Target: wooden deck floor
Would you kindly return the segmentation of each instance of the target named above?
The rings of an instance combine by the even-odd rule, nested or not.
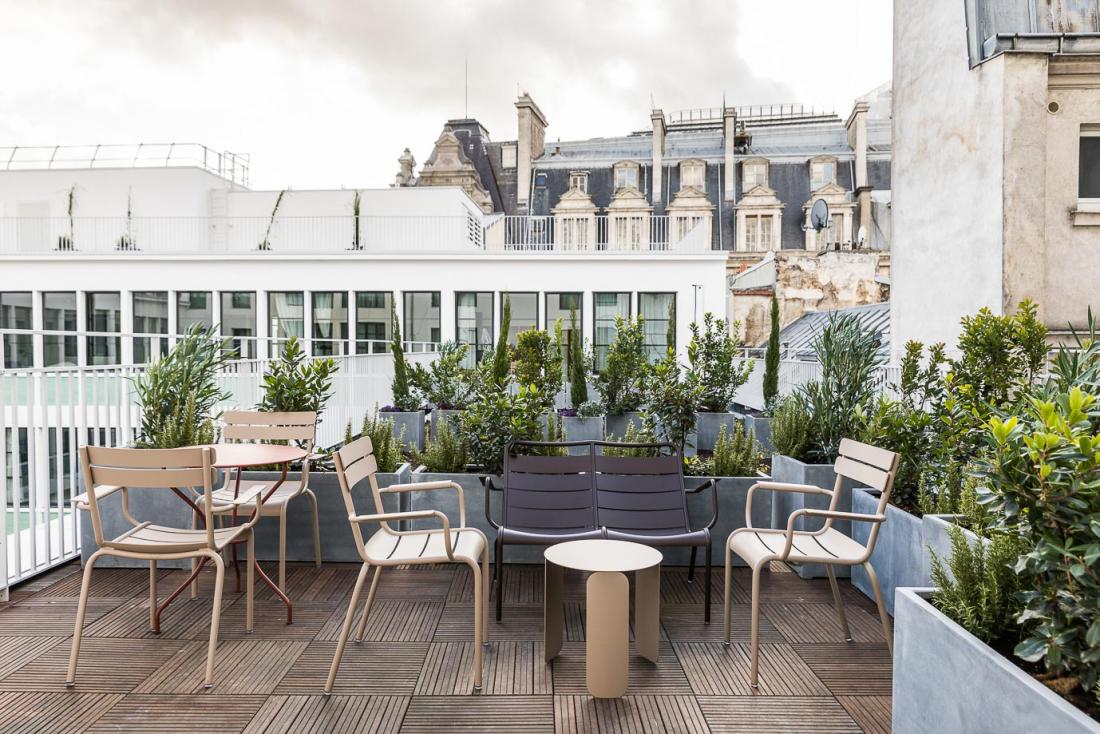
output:
[[[622,700],[594,700],[585,694],[582,578],[567,577],[567,627],[562,656],[549,665],[542,661],[541,567],[508,566],[503,624],[491,623],[483,692],[474,694],[470,677],[472,602],[469,572],[445,567],[385,571],[364,644],[349,645],[332,699],[320,696],[357,566],[293,567],[288,578],[289,595],[296,601],[295,624],[286,626],[277,600],[265,589],[257,593],[256,632],[244,634],[244,596],[226,594],[216,684],[210,692],[202,688],[212,579],[204,579],[202,600],[181,599],[167,611],[159,637],[147,630],[147,571],[108,569],[96,570],[76,688],[65,690],[64,678],[79,587],[79,567],[72,563],[13,590],[11,604],[0,605],[0,731],[5,732],[510,732],[888,732],[892,670],[873,604],[842,581],[854,643],[842,642],[826,581],[804,581],[781,567],[765,577],[760,691],[753,693],[748,684],[748,576],[743,570],[734,575],[734,646],[721,646],[721,573],[716,573],[714,623],[702,624],[702,583],[687,584],[685,569],[666,568],[662,576],[662,639],[659,663],[631,658],[631,688]],[[181,580],[180,572],[161,573],[161,596]]]

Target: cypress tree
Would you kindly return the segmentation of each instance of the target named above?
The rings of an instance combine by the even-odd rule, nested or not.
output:
[[[400,410],[405,411],[411,410],[416,407],[412,403],[412,397],[408,380],[408,370],[404,355],[401,331],[395,303],[391,307],[392,334],[391,349],[393,354],[394,374],[391,385],[394,406]]]
[[[506,294],[503,301],[501,327],[496,346],[493,354],[492,379],[499,387],[504,387],[507,383],[510,367],[508,336],[510,329],[511,314],[510,297]]]
[[[777,300],[773,294],[771,305],[771,320],[770,333],[765,358],[765,370],[763,380],[763,394],[766,408],[769,409],[778,395],[779,349],[779,306]]]
[[[575,310],[571,310],[570,315],[571,328],[570,333],[569,358],[569,370],[570,396],[573,408],[577,409],[584,403],[588,401],[587,380],[584,358],[582,339],[577,323]]]

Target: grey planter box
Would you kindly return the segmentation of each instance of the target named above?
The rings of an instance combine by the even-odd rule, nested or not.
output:
[[[731,439],[735,431],[739,428],[738,424],[743,418],[737,414],[730,412],[697,412],[695,416],[696,420],[696,435],[695,448],[700,451],[713,451],[722,427],[726,427],[726,436]]]
[[[945,562],[951,557],[951,540],[947,530],[954,525],[958,515],[925,515],[922,519],[922,553],[921,586],[932,586],[931,569],[932,550],[944,564],[946,572],[951,576],[951,571]],[[981,539],[970,530],[962,528],[964,535],[973,546],[978,542],[988,543],[988,540]]]
[[[464,411],[460,410],[446,409],[442,409],[436,408],[431,411],[431,433],[430,437],[434,439],[436,432],[442,424],[446,423],[453,433],[457,431],[460,425],[457,422]]]
[[[715,477],[719,509],[717,523],[711,530],[711,540],[712,564],[720,568],[724,564],[725,545],[729,536],[734,530],[745,527],[745,508],[748,490],[756,482],[766,480],[766,476],[751,477]],[[697,493],[688,495],[689,524],[692,529],[703,528],[711,518],[712,508],[710,494],[711,490],[707,488]],[[770,528],[772,509],[772,492],[760,490],[754,495],[752,519],[754,527]],[[690,548],[660,548],[667,562],[673,565],[686,565],[690,558]],[[684,477],[685,488],[693,488],[706,481],[707,477],[692,477]],[[701,566],[705,562],[701,547],[697,555],[697,564]],[[734,554],[733,564],[743,566],[744,562]]]
[[[640,430],[642,426],[641,412],[628,412],[617,415],[608,414],[605,419],[605,427],[606,435],[609,439],[613,436],[615,440],[622,441],[630,424],[634,425],[636,430]]]
[[[317,497],[321,543],[322,560],[329,562],[357,562],[361,559],[355,546],[336,473],[311,472],[309,486]],[[190,528],[192,519],[191,509],[171,492],[164,490],[130,490],[130,509],[135,518],[171,527]],[[312,509],[308,498],[303,496],[292,501],[287,514],[287,562],[312,562],[314,557],[312,521]],[[256,551],[258,559],[275,561],[278,557],[278,518],[264,517],[256,526]],[[114,537],[131,527],[121,513],[121,494],[115,493],[99,504],[105,536]],[[81,515],[82,564],[97,549],[90,519],[85,512]],[[364,515],[376,512],[368,483],[363,482],[355,489],[356,510]],[[384,486],[411,481],[411,471],[405,463],[396,472],[376,474],[379,485]],[[132,559],[104,557],[95,566],[147,567],[149,562]],[[384,509],[395,512],[405,509],[401,495],[383,495]],[[244,480],[278,480],[280,472],[244,472]],[[191,562],[185,560],[159,563],[164,567],[188,568]],[[290,472],[285,480],[289,483],[299,481],[300,473]],[[364,536],[368,537],[378,528],[364,526]],[[243,547],[238,555],[243,558]],[[241,515],[247,517],[247,509]]]
[[[888,611],[893,615],[895,588],[924,585],[924,551],[921,519],[891,504],[886,504],[886,521],[881,524],[875,548],[870,560],[878,578],[879,585]],[[856,487],[852,493],[852,512],[875,515],[881,492],[864,487]],[[853,566],[851,570],[852,583],[869,598],[875,599],[868,575],[862,566]],[[867,545],[874,524],[854,521],[851,525],[851,538],[862,544]]]
[[[423,411],[401,412],[379,412],[380,419],[393,421],[393,432],[395,437],[402,437],[402,428],[404,428],[404,434],[402,439],[405,445],[420,450],[424,450],[425,426],[425,416]]]
[[[747,429],[753,432],[756,440],[761,446],[765,453],[771,453],[775,451],[771,438],[771,434],[770,417],[764,416],[753,416],[749,415],[745,417],[745,424]]]
[[[779,454],[772,454],[772,479],[777,482],[812,485],[831,490],[835,483],[836,477],[833,464],[810,464]],[[785,530],[790,514],[801,508],[828,509],[830,500],[825,496],[773,491],[772,503],[773,511],[772,527]],[[827,574],[822,564],[804,564],[792,566],[801,578],[823,578]],[[851,511],[851,482],[846,480],[842,485],[840,498],[835,509],[844,512]],[[796,530],[819,530],[825,522],[823,518],[801,518],[796,525]],[[832,526],[845,534],[849,534],[851,523],[847,521],[836,521]],[[850,569],[839,565],[836,569],[837,576],[846,577],[850,575]]]
[[[561,416],[562,428],[567,441],[602,441],[604,437],[604,416],[591,417],[571,416]],[[570,449],[570,453],[580,454],[585,453],[585,449],[579,447],[574,449]]]
[[[927,732],[996,732],[1000,734],[1032,734],[1037,733],[1079,734],[1100,732],[1100,724],[1039,683],[1009,660],[979,640],[933,607],[927,600],[931,589],[901,589],[897,592],[893,663],[892,731],[896,734],[923,734]]]

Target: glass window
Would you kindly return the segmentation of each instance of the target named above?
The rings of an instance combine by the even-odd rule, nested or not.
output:
[[[767,186],[767,164],[763,161],[746,161],[742,167],[742,191],[746,192],[757,186]]]
[[[644,319],[643,334],[644,345],[650,361],[656,361],[665,357],[669,348],[675,348],[676,343],[675,324],[675,293],[639,293],[639,315]]]
[[[510,345],[515,346],[520,332],[538,328],[538,293],[520,292],[522,293],[503,293],[501,298],[502,320],[504,299],[507,298],[510,310],[510,323],[508,335],[508,341]]]
[[[631,312],[630,305],[631,297],[630,293],[593,293],[594,304],[593,345],[596,372],[602,370],[606,365],[609,348],[614,340],[617,331],[616,320],[619,316],[628,320]]]
[[[570,173],[570,188],[579,191],[583,193],[587,193],[588,177],[588,171],[574,171]]]
[[[681,190],[689,187],[694,188],[700,191],[705,191],[705,163],[702,161],[695,160],[682,162],[680,166],[680,186]]]
[[[1100,125],[1091,126],[1083,126],[1080,140],[1079,161],[1079,199],[1100,199]]]
[[[553,336],[556,323],[560,317],[562,328],[562,335],[563,365],[567,371],[569,364],[570,348],[574,338],[581,339],[582,335],[581,331],[583,322],[582,293],[576,292],[566,293],[546,293],[546,329]]]
[[[187,334],[195,323],[208,327],[213,327],[212,297],[210,292],[181,291],[177,295],[177,331],[179,335]]]
[[[348,348],[348,297],[346,292],[312,292],[312,349],[315,356],[346,355]]]
[[[256,340],[256,294],[252,292],[222,292],[221,297],[221,333],[223,337],[232,337],[231,347],[239,359],[253,359],[257,357]]]
[[[44,366],[75,366],[78,362],[77,335],[77,296],[75,292],[43,292],[43,328],[47,331],[73,332],[71,335],[65,334],[45,335],[44,340]]]
[[[356,292],[356,354],[375,353],[384,353],[389,351],[389,343],[392,337],[391,324],[392,292]]]
[[[440,292],[404,292],[404,317],[403,340],[413,342],[408,351],[424,351],[427,344],[439,344],[441,340]]]
[[[811,191],[815,191],[831,183],[835,183],[836,177],[836,161],[833,159],[814,160],[811,164]]]
[[[269,328],[268,335],[273,341],[273,354],[281,350],[287,339],[291,337],[303,338],[305,333],[304,320],[304,296],[302,292],[270,292],[268,313],[269,321]]]
[[[635,163],[628,162],[616,164],[614,168],[614,186],[616,191],[627,188],[639,188],[639,166]]]
[[[745,222],[745,232],[746,236],[745,249],[751,251],[767,251],[772,249],[773,221],[773,215],[747,215]]]
[[[87,336],[87,360],[90,365],[99,365],[118,364],[120,360],[121,344],[121,307],[121,298],[118,292],[91,292],[86,294],[86,309],[87,331],[94,332],[113,333],[115,336]]]
[[[168,334],[168,293],[164,291],[138,291],[132,293],[133,329],[134,334]],[[146,363],[166,354],[168,347],[167,336],[162,338],[135,336],[133,340],[134,360],[136,364]]]
[[[28,292],[0,292],[0,329],[20,329],[31,330],[33,326],[33,315],[32,294]],[[33,335],[28,334],[4,334],[4,368],[33,368]]]
[[[467,356],[467,366],[474,366],[493,345],[493,308],[494,294],[490,292],[456,292],[456,342],[470,345]]]

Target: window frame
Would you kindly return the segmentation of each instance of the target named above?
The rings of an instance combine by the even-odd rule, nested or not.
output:
[[[472,363],[467,359],[468,366],[476,366],[488,350],[493,348],[495,337],[499,330],[496,321],[496,295],[494,291],[454,291],[454,300],[455,343],[466,344],[473,350],[468,352],[467,356],[472,358]],[[474,319],[475,343],[464,342],[460,336],[462,327],[459,318],[459,295],[473,294],[475,298],[475,315]],[[476,342],[478,326],[476,312],[480,305],[478,296],[488,295],[489,316],[488,321],[490,335],[487,342],[483,343]]]
[[[341,290],[334,291],[310,291],[310,321],[309,330],[311,341],[312,356],[343,356],[349,354],[350,321],[351,317],[349,305],[348,292]],[[331,313],[340,310],[336,304],[338,296],[343,299],[344,320],[340,321],[328,319],[327,323],[332,326],[332,334],[327,338],[318,335],[318,296],[333,296],[332,304],[329,308]],[[336,332],[343,332],[337,336]],[[323,349],[318,347],[324,345]]]
[[[9,369],[32,368],[34,364],[34,341],[32,332],[25,334],[5,334],[3,338],[4,344],[4,360],[0,367]],[[26,309],[28,322],[25,328],[29,330],[33,329],[34,321],[34,291],[20,291],[0,291],[0,327],[10,329],[19,329],[24,327],[6,324],[6,314],[10,307],[14,315],[14,309]],[[6,296],[16,296],[25,297],[26,304],[13,304],[9,306],[3,303]],[[16,359],[21,356],[28,359]]]
[[[643,317],[642,301],[645,296],[671,296],[673,309],[672,330],[672,344],[664,344],[665,354],[651,354],[650,349],[659,346],[644,341],[645,330],[643,325],[643,346],[648,360],[652,363],[664,358],[669,346],[675,351],[678,347],[678,332],[676,320],[679,308],[677,291],[651,291],[637,293],[638,303],[637,312],[639,316]],[[665,324],[664,332],[667,336],[669,318],[666,310],[663,320]],[[648,322],[657,319],[644,319]]]
[[[641,177],[640,175],[641,167],[639,163],[634,161],[619,161],[613,165],[613,192],[618,192],[632,188],[641,191]],[[620,172],[628,172],[633,171],[634,184],[619,185]]]
[[[682,160],[679,165],[679,191],[683,191],[688,188],[692,188],[703,193],[706,193],[706,161],[697,158]],[[687,178],[686,173],[688,169],[699,170],[699,185],[686,183]]]
[[[237,359],[254,359],[257,355],[258,333],[258,300],[259,294],[255,291],[218,291],[221,308],[218,327],[222,337],[232,339],[231,351],[236,354]],[[235,333],[239,327],[234,324],[228,326],[234,332],[227,334],[227,312],[249,310],[251,314],[251,324],[248,335]],[[247,306],[239,306],[238,297],[244,295],[251,296],[251,304]]]
[[[267,321],[268,332],[267,337],[269,342],[273,347],[272,356],[277,356],[282,349],[284,344],[292,336],[297,336],[300,342],[306,338],[307,329],[305,291],[290,291],[280,290],[278,291],[267,291],[268,300]],[[271,328],[276,326],[275,317],[275,311],[272,307],[272,298],[279,296],[288,296],[297,295],[301,296],[301,316],[297,318],[284,318],[279,320],[277,327],[281,327],[283,322],[296,321],[301,321],[301,333],[296,335],[292,334],[279,335],[279,328]],[[287,306],[295,306],[288,302]]]
[[[831,184],[836,185],[839,165],[837,158],[832,156],[819,156],[810,160],[810,189],[812,193]],[[819,183],[815,177],[817,166],[831,166],[831,176]]]
[[[1087,205],[1091,208],[1100,208],[1100,182],[1096,183],[1097,188],[1093,196],[1083,196],[1084,174],[1083,157],[1086,139],[1096,141],[1094,145],[1098,147],[1097,154],[1100,159],[1100,124],[1083,123],[1080,127],[1078,143],[1078,186],[1077,195],[1079,203]]]
[[[130,292],[131,298],[130,316],[131,320],[131,332],[135,335],[132,340],[133,352],[133,360],[135,364],[144,364],[151,362],[153,358],[166,355],[168,351],[169,318],[171,306],[169,290],[142,290]],[[138,318],[158,318],[146,316],[138,317],[138,296],[163,296],[163,300],[157,301],[163,304],[163,331],[152,331],[138,328]],[[160,338],[153,336],[136,336],[140,334],[164,334]]]
[[[501,291],[499,294],[499,313],[496,328],[496,333],[499,334],[503,325],[502,321],[503,317],[504,303],[505,296],[512,297],[519,295],[524,296],[533,296],[535,311],[533,323],[531,326],[524,329],[519,329],[515,331],[516,339],[512,339],[512,332],[514,328],[514,322],[509,324],[508,344],[514,347],[518,341],[518,334],[529,329],[536,329],[540,328],[540,291]]]
[[[588,187],[589,171],[585,170],[571,170],[569,176],[569,190],[577,190],[588,195]]]
[[[353,313],[348,315],[352,324],[351,328],[354,335],[355,349],[355,354],[382,353],[389,353],[393,335],[392,328],[392,316],[394,305],[394,291],[353,291],[354,298]],[[381,345],[377,344],[378,340],[373,339],[368,336],[360,337],[359,332],[359,324],[368,325],[382,323],[384,338]],[[365,309],[380,309],[386,312],[384,321],[370,320],[360,320],[360,308]],[[360,306],[359,298],[366,295],[379,294],[384,296],[382,306]]]
[[[42,321],[44,330],[51,331],[71,332],[71,334],[46,334],[43,339],[43,366],[47,367],[58,366],[78,366],[79,358],[77,335],[79,328],[79,310],[78,306],[79,292],[75,291],[43,291],[41,295]],[[71,309],[66,306],[47,306],[47,299],[52,296],[71,296]],[[61,311],[61,323],[60,328],[55,328],[47,318],[50,311]],[[54,361],[50,359],[51,347],[59,357],[71,357],[71,361]],[[71,329],[67,324],[64,313],[71,310],[72,322]]]
[[[746,193],[757,186],[768,186],[769,166],[767,159],[761,158],[753,158],[742,161],[742,194]],[[763,175],[761,181],[749,185],[749,170],[755,170],[758,169],[763,170]]]
[[[437,344],[442,343],[442,298],[441,291],[419,290],[415,291],[402,291],[403,312],[402,317],[402,341],[407,343],[416,342],[423,344]],[[409,306],[409,297],[418,295],[428,295],[433,297],[429,307],[438,309],[436,328],[439,332],[439,340],[416,340],[412,338],[412,330],[410,326],[411,310]],[[414,352],[419,349],[413,345],[408,351]]]
[[[592,296],[592,345],[593,363],[592,368],[594,372],[599,372],[600,356],[600,349],[605,348],[609,351],[612,341],[605,345],[599,343],[598,338],[601,321],[598,310],[599,306],[597,302],[598,296],[605,295],[626,296],[626,313],[623,317],[627,319],[632,319],[634,314],[633,297],[633,291],[593,291]]]
[[[88,365],[92,366],[120,364],[122,359],[121,348],[122,314],[122,293],[118,291],[85,291],[85,322],[87,335],[86,340],[86,360]],[[115,320],[118,328],[112,332],[109,328],[101,329],[95,326],[94,319],[96,309],[92,308],[92,304],[97,296],[114,296],[118,302]],[[95,345],[100,343],[108,346],[105,352],[110,352],[110,343],[113,339],[115,361],[98,361],[96,353]],[[110,354],[104,354],[105,358],[110,359]]]

